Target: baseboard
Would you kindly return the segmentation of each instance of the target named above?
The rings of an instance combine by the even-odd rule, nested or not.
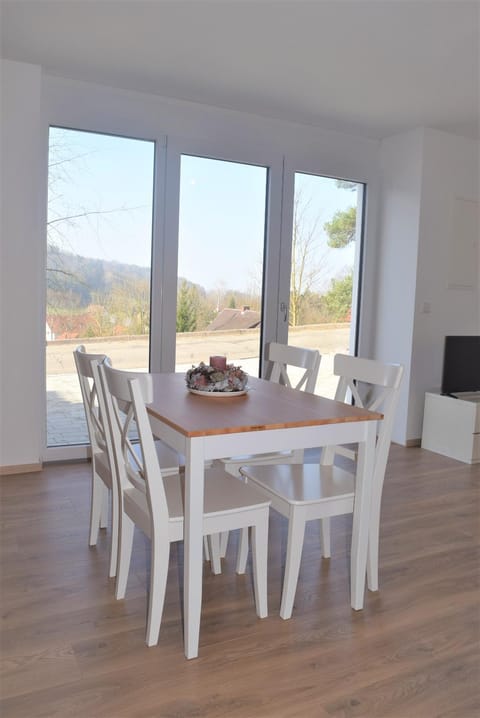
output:
[[[34,464],[23,464],[8,466],[0,466],[0,476],[9,475],[31,473],[35,472],[39,472],[43,469],[42,463],[36,463]]]
[[[406,447],[406,448],[417,447],[421,446],[421,440],[420,438],[418,439],[412,439],[408,440],[404,443],[397,442],[392,440],[391,443],[395,445]]]

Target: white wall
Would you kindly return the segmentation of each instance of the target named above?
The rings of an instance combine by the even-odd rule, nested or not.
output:
[[[412,324],[415,302],[418,248],[418,226],[420,211],[420,195],[422,168],[421,152],[423,136],[422,130],[415,131],[390,138],[382,142],[381,153],[382,188],[379,227],[380,239],[378,260],[375,356],[381,360],[401,362],[405,370],[392,440],[405,443],[408,412],[408,403],[413,332]]]
[[[480,246],[478,220],[479,178],[479,142],[428,129],[424,133],[418,268],[413,337],[413,346],[407,434],[409,438],[421,437],[425,391],[439,390],[441,383],[444,337],[449,334],[480,334],[480,302],[479,277]],[[460,236],[456,212],[476,210],[476,226],[467,237]],[[466,260],[465,277],[451,272],[457,263],[451,253],[460,253]],[[467,257],[465,239],[470,245]]]
[[[361,346],[362,354],[370,355],[373,330],[371,305],[376,261],[376,218],[378,203],[378,143],[317,128],[282,122],[230,111],[42,75],[40,68],[13,62],[2,62],[4,84],[2,110],[2,163],[4,215],[2,219],[2,276],[1,339],[5,360],[2,366],[2,451],[0,466],[29,464],[39,461],[43,454],[45,398],[44,355],[45,331],[43,288],[45,272],[45,228],[47,165],[47,133],[49,124],[149,139],[167,135],[177,141],[181,138],[192,138],[197,146],[224,148],[227,155],[234,151],[239,151],[246,161],[260,161],[268,154],[286,155],[289,163],[302,171],[312,171],[368,183],[368,213],[366,219],[366,274]]]
[[[38,67],[2,60],[2,111],[1,322],[1,418],[0,466],[29,465],[39,462],[43,456],[45,399],[44,356],[44,300],[47,133],[49,124],[154,139],[164,136],[191,138],[199,145],[240,151],[247,161],[259,161],[269,153],[284,153],[290,167],[368,182],[368,202],[363,313],[360,350],[363,355],[403,362],[406,370],[393,440],[403,443],[420,438],[424,392],[440,384],[443,337],[446,332],[479,332],[479,288],[448,290],[448,250],[452,229],[452,203],[455,198],[478,199],[478,143],[430,130],[420,129],[382,141],[380,150],[377,142],[310,127],[276,121],[246,114],[45,76]],[[423,312],[425,303],[430,304],[430,313]],[[379,203],[379,178],[383,186]],[[375,218],[380,205],[378,228]]]
[[[324,130],[214,108],[45,76],[37,66],[2,60],[2,151],[1,281],[1,363],[0,466],[33,465],[42,460],[45,422],[44,325],[45,231],[47,164],[47,133],[49,124],[155,139],[167,135],[180,143],[188,137],[198,146],[224,148],[226,154],[239,151],[247,162],[271,154],[285,154],[289,167],[368,182],[365,283],[360,354],[404,363],[405,377],[393,439],[401,444],[420,438],[424,392],[440,385],[444,333],[479,333],[479,287],[448,289],[448,253],[452,232],[452,203],[457,199],[478,200],[479,143],[432,130],[420,129],[390,138],[380,143]],[[379,181],[383,190],[379,200]]]
[[[377,155],[378,145],[376,141],[310,126],[296,124],[208,106],[197,103],[176,100],[45,75],[43,80],[45,106],[48,122],[74,128],[115,133],[146,139],[154,139],[160,134],[205,142],[208,147],[213,141],[217,147],[238,150],[255,161],[267,153],[278,152],[288,154],[296,158],[299,164],[309,163],[321,166],[323,173],[362,181],[371,180],[377,169]]]
[[[418,440],[421,436],[425,392],[440,387],[444,336],[448,333],[479,333],[478,258],[475,287],[448,289],[450,246],[453,233],[453,209],[456,199],[477,200],[479,190],[479,143],[430,129],[418,129],[383,141],[381,146],[382,188],[379,226],[378,299],[375,346],[375,353],[378,358],[401,361],[406,369],[393,436],[394,441],[404,444]],[[478,244],[478,230],[473,240]]]
[[[12,466],[16,464],[35,465],[40,461],[43,430],[43,418],[40,403],[42,399],[39,393],[39,376],[43,370],[42,336],[45,337],[45,321],[42,307],[43,287],[45,194],[41,193],[44,186],[41,108],[41,70],[35,66],[1,61],[1,216],[0,220],[1,256],[1,345],[0,384],[1,399],[0,434],[0,466]]]

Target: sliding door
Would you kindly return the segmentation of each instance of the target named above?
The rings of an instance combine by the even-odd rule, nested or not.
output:
[[[61,451],[66,447],[81,447],[89,443],[79,385],[72,353],[78,344],[84,344],[89,353],[104,353],[111,357],[114,367],[148,371],[149,360],[152,230],[155,143],[122,137],[51,127],[49,138],[49,178],[46,280],[46,426],[47,446],[56,457],[72,457],[83,452]]]
[[[220,355],[255,377],[262,374],[263,343],[276,339],[278,311],[278,292],[282,190],[282,157],[258,149],[232,147],[214,143],[168,137],[166,153],[164,244],[161,258],[162,276],[158,288],[159,326],[152,325],[152,334],[158,331],[158,354],[152,353],[152,371],[183,371],[202,361],[207,363],[212,355]]]
[[[54,127],[50,129],[46,302],[47,458],[72,458],[85,455],[88,438],[73,357],[75,346],[83,343],[89,352],[109,354],[115,367],[146,371],[183,371],[213,355],[223,355],[252,375],[264,375],[262,358],[265,342],[276,341],[317,348],[323,356],[316,393],[334,396],[333,357],[336,352],[355,353],[360,291],[364,184],[284,168],[282,155],[264,153],[258,148],[228,150],[170,138],[160,162],[155,163],[155,142]]]
[[[284,219],[283,284],[280,323],[284,323],[283,338],[291,344],[319,349],[322,359],[316,393],[333,398],[337,381],[333,374],[333,358],[336,353],[356,354],[357,332],[357,320],[360,300],[363,214],[365,189],[363,184],[309,173],[293,172],[286,182],[284,189]]]
[[[228,361],[240,366],[250,374],[258,377],[263,313],[262,304],[265,248],[268,172],[267,167],[181,154],[178,247],[178,274],[176,304],[176,371],[183,371],[203,360],[207,364],[211,355],[225,355]]]

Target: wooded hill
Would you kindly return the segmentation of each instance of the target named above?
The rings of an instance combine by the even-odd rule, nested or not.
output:
[[[150,268],[129,264],[85,257],[62,251],[54,247],[49,247],[47,254],[47,303],[50,310],[81,309],[98,302],[99,298],[108,295],[120,285],[130,286],[136,283],[143,285],[150,283]]]

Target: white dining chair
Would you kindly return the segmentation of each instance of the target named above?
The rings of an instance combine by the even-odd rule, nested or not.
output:
[[[156,454],[154,440],[145,405],[152,401],[152,377],[148,374],[134,374],[113,369],[104,362],[97,365],[105,399],[110,437],[113,448],[119,492],[119,548],[116,599],[124,598],[127,584],[135,525],[152,540],[149,600],[148,604],[146,642],[148,646],[156,645],[158,641],[166,587],[170,546],[172,542],[183,540],[184,524],[183,513],[184,479],[180,473],[164,477]],[[219,466],[205,469],[204,536],[218,535],[225,530],[252,527],[252,547],[254,590],[257,615],[262,618],[267,616],[267,558],[269,501],[253,487],[230,476]],[[139,440],[139,451],[133,451],[127,434],[133,419],[136,423]]]
[[[267,363],[266,379],[296,389],[314,393],[321,360],[321,356],[318,350],[311,349],[274,342],[269,342],[265,348],[265,359]],[[221,460],[226,471],[236,477],[240,477],[240,469],[244,464],[255,465],[278,463],[302,463],[304,450],[289,450],[287,447],[284,451],[253,455],[245,455],[226,458]],[[248,531],[244,530],[241,536],[238,551],[238,560],[241,564],[245,560],[248,553]],[[220,539],[220,556],[225,557],[228,543],[228,533],[224,532]]]
[[[84,345],[79,345],[73,353],[81,391],[91,450],[91,460],[92,472],[89,533],[89,546],[95,546],[98,540],[99,528],[106,528],[108,524],[109,504],[109,498],[112,487],[112,479],[107,452],[105,430],[103,420],[99,409],[97,388],[92,371],[91,362],[95,360],[101,362],[108,358],[103,354],[87,353]],[[115,506],[112,506],[112,532],[110,544],[109,576],[115,576],[117,553],[117,543],[118,515]]]
[[[104,417],[106,416],[105,408],[102,404],[102,396],[98,379],[94,369],[95,365],[101,362],[111,362],[105,354],[87,353],[84,345],[79,345],[73,353],[81,390],[91,448],[92,480],[89,537],[89,546],[95,546],[98,540],[99,528],[107,528],[109,512],[111,505],[111,526],[109,572],[109,577],[115,577],[117,565],[118,524],[118,506],[116,486],[112,478],[112,463]],[[156,442],[156,449],[160,463],[165,473],[177,473],[180,459],[178,454],[161,442]]]
[[[265,359],[268,363],[266,378],[271,381],[296,389],[314,393],[321,360],[321,356],[318,350],[304,348],[296,346],[270,342],[265,346]],[[287,449],[281,452],[274,452],[258,455],[246,455],[226,458],[222,460],[226,470],[234,476],[239,476],[240,467],[246,463],[251,464],[269,464],[278,462],[285,463],[300,463],[303,458],[303,450],[292,451]]]
[[[243,466],[240,471],[247,481],[254,484],[272,503],[272,508],[288,519],[287,551],[280,612],[282,619],[291,618],[299,573],[306,522],[316,519],[322,519],[322,534],[323,556],[330,557],[330,517],[353,513],[355,498],[355,473],[334,464],[336,452],[355,458],[355,453],[343,447],[328,446],[322,451],[320,463],[256,465]],[[352,396],[356,405],[383,413],[383,420],[379,421],[374,463],[374,473],[368,546],[367,573],[369,590],[378,590],[378,565],[379,533],[381,498],[395,412],[397,406],[403,369],[400,364],[387,364],[373,360],[337,354],[334,360],[334,373],[340,377],[335,400],[350,402]]]

